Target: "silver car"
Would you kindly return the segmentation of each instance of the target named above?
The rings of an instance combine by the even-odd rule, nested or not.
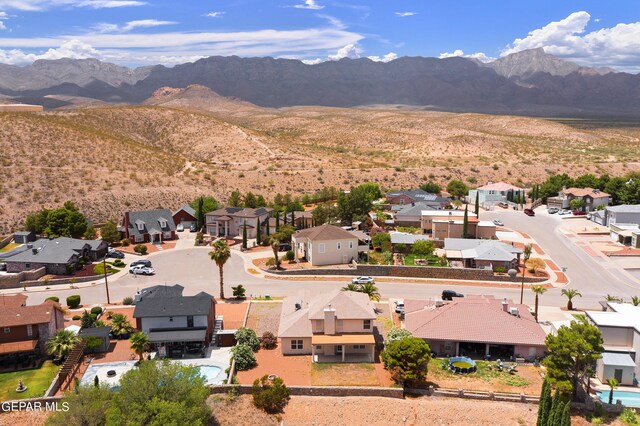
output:
[[[356,284],[360,284],[373,283],[375,282],[373,278],[374,277],[366,276],[361,276],[359,277],[355,277],[352,279],[352,283]]]
[[[153,268],[140,265],[136,265],[138,266],[134,266],[129,269],[129,273],[136,275],[151,275],[155,274],[155,272]]]

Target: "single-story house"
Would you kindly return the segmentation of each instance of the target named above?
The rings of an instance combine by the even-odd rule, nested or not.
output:
[[[546,334],[530,313],[526,305],[514,304],[511,300],[497,299],[492,296],[472,296],[463,298],[456,298],[450,302],[419,300],[405,300],[405,328],[415,336],[424,339],[429,345],[431,350],[441,356],[468,356],[472,358],[483,358],[488,355],[493,359],[507,359],[521,357],[530,360],[544,355]]]
[[[75,271],[80,261],[84,259],[95,261],[104,257],[108,248],[108,244],[102,240],[85,240],[66,237],[60,237],[52,239],[39,239],[16,248],[3,256],[3,260],[7,266],[7,272],[14,273],[37,269],[44,267],[47,274],[67,275]]]
[[[197,219],[195,210],[188,204],[185,204],[173,213],[173,221],[176,226],[182,224],[185,229],[187,229],[192,225],[197,225]]]
[[[510,269],[518,269],[521,254],[523,250],[505,243],[494,240],[462,239],[463,238],[445,238],[444,243],[445,255],[452,265],[459,263],[461,267],[470,268],[474,268],[491,269],[495,271],[497,267],[502,267],[507,271]]]
[[[174,239],[176,227],[171,211],[167,209],[156,209],[143,211],[125,212],[123,216],[122,227],[124,233],[124,237],[128,239],[134,244],[151,242],[151,243]]]
[[[411,190],[399,190],[390,192],[386,194],[387,202],[393,204],[408,205],[414,203],[422,203],[428,205],[428,208],[440,209],[444,208],[450,204],[451,200],[450,198],[427,192],[421,189],[415,189]]]
[[[603,302],[606,311],[585,311],[587,320],[592,324],[598,327],[602,334],[604,351],[603,357],[597,361],[596,374],[599,380],[604,383],[611,377],[616,378],[621,385],[637,385],[637,378],[640,374],[640,307],[625,303]]]
[[[513,202],[519,193],[524,198],[524,189],[504,182],[498,182],[494,183],[490,182],[488,184],[475,189],[468,190],[468,202],[474,204],[477,194],[479,205],[486,208],[489,208],[500,203]]]
[[[603,225],[608,226],[616,224],[631,224],[640,225],[640,204],[632,205],[624,204],[626,205],[610,206],[606,206],[604,209],[604,220]]]
[[[306,294],[284,298],[282,307],[278,335],[282,355],[312,355],[312,362],[373,362],[375,355],[374,321],[376,317],[374,306],[367,294],[336,289],[313,297]]]
[[[266,228],[269,217],[273,209],[264,207],[256,208],[225,207],[205,214],[205,220],[206,230],[207,234],[218,237],[224,236],[229,237],[241,237],[243,233],[243,228],[246,224],[247,234],[247,238],[257,238],[257,224],[260,220],[261,230],[261,234],[266,233]]]
[[[597,189],[589,188],[565,188],[559,192],[558,196],[547,198],[547,204],[548,208],[570,209],[572,200],[585,200],[585,205],[579,210],[587,212],[596,210],[600,205],[605,206],[609,205],[611,201],[611,196],[608,194]]]
[[[193,296],[182,296],[184,287],[177,284],[172,286],[159,285],[148,288],[144,290],[136,296],[135,310],[133,316],[136,320],[136,328],[146,333],[152,346],[157,349],[161,356],[181,357],[190,350],[200,350],[212,342],[215,323],[215,299],[209,293],[201,292]]]
[[[420,227],[421,223],[422,211],[427,210],[434,210],[432,205],[422,202],[417,202],[404,205],[398,205],[399,209],[395,210],[392,206],[392,211],[396,210],[395,213],[395,223],[397,226],[412,227]]]
[[[14,243],[20,244],[24,244],[35,241],[36,240],[36,236],[35,232],[31,231],[18,231],[20,232],[15,232],[13,235],[13,239]]]
[[[296,259],[305,259],[313,266],[344,264],[350,263],[354,260],[358,260],[360,253],[367,253],[369,250],[369,242],[360,240],[358,236],[353,231],[349,231],[333,225],[327,224],[298,231],[292,235],[292,248],[294,251]]]
[[[609,226],[611,239],[614,241],[624,245],[630,246],[634,248],[640,248],[640,225],[634,224],[610,224]]]
[[[402,232],[393,231],[389,232],[391,243],[394,247],[399,244],[402,244],[406,246],[412,246],[416,241],[423,240],[429,240],[428,236],[421,234],[413,234]]]

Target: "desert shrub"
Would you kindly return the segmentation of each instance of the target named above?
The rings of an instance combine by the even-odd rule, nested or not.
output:
[[[245,298],[245,296],[246,290],[242,284],[237,285],[239,286],[232,286],[233,296],[237,299],[241,299]]]
[[[92,314],[99,315],[101,314],[103,310],[102,307],[97,306],[92,308],[91,307],[90,313]]]
[[[293,261],[295,258],[295,254],[293,250],[288,250],[285,255],[285,259],[288,261]]]
[[[266,262],[266,266],[271,266],[275,265],[275,258],[271,257],[273,258],[269,258]]]
[[[625,424],[630,425],[636,425],[640,424],[640,419],[638,415],[632,409],[626,408],[625,408],[619,416],[618,418]]]
[[[79,295],[73,295],[66,298],[66,302],[68,306],[72,309],[77,308],[80,304],[81,300],[81,296]]]
[[[134,251],[139,254],[144,255],[146,254],[148,249],[147,248],[146,246],[142,244],[137,244],[139,245],[134,246]]]
[[[281,378],[277,377],[270,381],[267,375],[263,375],[260,379],[256,379],[253,383],[252,390],[253,401],[255,406],[269,413],[276,413],[281,412],[288,402],[290,398],[288,389]]]
[[[122,303],[124,305],[131,305],[133,302],[133,298],[129,296],[123,298]]]
[[[263,349],[273,349],[276,347],[277,343],[277,339],[274,335],[274,334],[268,331],[265,331],[260,339],[260,344]]]
[[[506,270],[504,266],[498,266],[495,268],[495,272],[499,273],[503,273],[507,271]]]
[[[250,347],[254,351],[258,351],[260,347],[260,342],[254,330],[250,328],[245,327],[241,327],[236,331],[235,336],[236,340],[239,345],[246,345]]]
[[[52,297],[48,297],[44,300],[46,301],[50,300],[55,302],[58,303],[59,301],[59,297],[55,296],[50,296]]]
[[[243,344],[237,344],[231,351],[236,363],[236,370],[241,371],[247,370],[255,366],[256,362],[255,354],[250,346]]]
[[[115,259],[113,263],[113,266],[119,267],[123,267],[125,266],[124,262],[120,259]]]
[[[82,316],[78,315],[74,315],[72,318],[72,320],[77,321],[77,320],[81,320],[82,318]]]
[[[122,246],[125,247],[129,246],[131,243],[130,239],[126,238],[122,240],[121,243]]]
[[[390,344],[391,342],[405,338],[409,337],[413,337],[410,331],[406,330],[407,329],[394,327],[387,333],[387,339],[385,342],[385,346]]]

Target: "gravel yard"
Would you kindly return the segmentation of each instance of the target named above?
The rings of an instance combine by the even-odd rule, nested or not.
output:
[[[277,336],[282,305],[282,302],[258,302],[254,301],[251,305],[247,323],[247,327],[254,329],[259,337],[266,331],[270,331]]]

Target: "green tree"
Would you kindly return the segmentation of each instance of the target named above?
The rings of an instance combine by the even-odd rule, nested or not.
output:
[[[223,268],[225,264],[231,256],[230,248],[225,240],[218,240],[213,243],[213,250],[208,253],[211,260],[215,261],[215,262],[219,269],[220,285],[220,298],[224,300],[224,291]]]
[[[377,232],[372,238],[372,243],[375,248],[382,248],[385,244],[386,243],[390,244],[391,242],[390,234],[386,232]]]
[[[260,346],[260,342],[254,330],[250,328],[246,327],[240,327],[235,333],[235,339],[239,345],[246,345],[250,347],[254,352],[259,350]]]
[[[120,240],[120,233],[117,228],[117,226],[112,220],[108,220],[105,225],[101,227],[100,232],[102,240],[108,243],[112,243],[116,242]]]
[[[442,193],[441,192],[441,187],[437,184],[431,181],[428,181],[428,182],[420,186],[420,189],[429,193],[438,194]]]
[[[360,285],[352,282],[353,283],[349,283],[345,286],[340,289],[343,291],[348,291],[359,292],[360,290]]]
[[[479,216],[479,191],[476,191],[475,203],[474,208],[474,213],[477,215],[475,216]]]
[[[560,426],[571,426],[571,417],[570,413],[571,407],[571,402],[567,401],[564,405],[562,412],[560,423]]]
[[[262,207],[266,207],[267,205],[265,198],[261,195],[258,195],[256,198],[256,208]]]
[[[230,196],[227,203],[228,207],[243,207],[242,202],[242,197],[240,192],[238,191],[233,191]]]
[[[75,388],[76,392],[67,392],[63,394],[62,403],[68,404],[69,410],[53,412],[46,422],[46,426],[68,426],[73,425],[94,426],[105,425],[106,421],[105,414],[115,394],[106,384],[97,386],[93,385],[84,385]]]
[[[95,323],[95,318],[91,316],[91,314],[86,310],[85,309],[81,317],[81,328],[85,329],[94,327]]]
[[[385,347],[389,345],[390,343],[395,341],[413,337],[413,336],[406,328],[392,327],[387,333],[387,337],[385,343]]]
[[[245,296],[246,290],[242,284],[237,285],[239,286],[232,286],[232,292],[233,296],[237,299],[241,299],[245,298]]]
[[[129,320],[126,315],[118,313],[112,315],[111,320],[111,331],[114,336],[118,336],[132,333],[134,330],[134,328]]]
[[[212,196],[200,196],[193,200],[189,205],[194,209],[197,222],[198,229],[202,229],[205,223],[205,214],[216,210],[219,208],[219,204],[217,200]]]
[[[546,378],[543,382],[538,409],[538,414],[536,426],[547,426],[550,408],[551,408],[551,387],[549,382]]]
[[[244,197],[244,206],[248,208],[257,208],[257,200],[255,195],[251,192],[247,192]]]
[[[382,257],[384,264],[391,265],[391,264],[393,261],[394,257],[392,252],[388,250],[384,250],[382,253]]]
[[[248,247],[247,242],[247,228],[246,221],[244,221],[242,229],[242,248],[246,251]]]
[[[469,238],[468,227],[468,205],[465,205],[465,209],[463,219],[463,226],[462,237],[465,238]]]
[[[446,189],[448,193],[457,198],[461,198],[468,194],[468,188],[462,181],[458,180],[451,180],[448,184]]]
[[[346,222],[351,222],[355,219],[364,219],[372,209],[373,201],[381,197],[382,194],[378,185],[373,183],[366,183],[355,187],[351,187],[349,194],[339,193],[337,201],[338,215],[340,219]]]
[[[523,259],[522,274],[521,291],[520,304],[524,303],[523,302],[524,288],[525,277],[526,267],[526,262],[528,261],[532,254],[533,248],[532,250],[532,246],[529,242],[529,244],[525,244],[523,251]]]
[[[338,211],[336,207],[331,203],[322,203],[315,208],[312,215],[316,227],[325,223],[331,223],[336,221],[338,217]]]
[[[44,233],[47,226],[47,221],[49,210],[43,209],[34,213],[28,214],[25,220],[25,229],[36,233],[40,234]]]
[[[256,223],[256,243],[259,244],[261,240],[262,231],[261,228],[261,223],[260,218],[257,218]]]
[[[613,404],[614,389],[618,388],[619,383],[616,378],[607,378],[607,384],[610,388],[610,392],[608,402],[609,404]]]
[[[547,426],[558,426],[559,422],[558,413],[561,416],[564,406],[564,402],[562,398],[561,391],[557,388],[552,399],[551,406],[547,422]]]
[[[382,354],[382,359],[386,369],[390,371],[393,380],[397,383],[409,387],[413,387],[424,382],[426,378],[428,368],[428,364],[431,358],[431,352],[427,343],[422,339],[414,337],[410,337],[394,341],[387,345]]]
[[[59,358],[68,354],[75,345],[80,341],[80,337],[75,332],[68,330],[59,330],[46,342],[45,346],[47,354]]]
[[[236,362],[236,367],[238,371],[244,371],[250,369],[255,366],[256,362],[256,358],[254,352],[250,346],[243,344],[238,344],[232,348],[231,351]]]
[[[143,356],[144,352],[148,350],[150,343],[148,337],[144,332],[140,331],[135,333],[131,335],[130,340],[130,347],[139,357],[140,364],[143,360]]]
[[[432,256],[435,250],[435,247],[432,241],[428,240],[416,240],[412,247],[412,253],[417,256]]]
[[[572,210],[577,211],[577,210],[581,210],[585,207],[586,203],[585,200],[579,199],[574,199],[570,201],[569,204]]]
[[[572,311],[573,309],[573,304],[572,299],[575,297],[582,297],[581,293],[574,289],[562,289],[561,292],[562,295],[566,296],[568,300],[567,305],[567,310]]]
[[[97,238],[97,233],[95,227],[92,225],[88,225],[83,235],[83,238],[89,240],[93,240]]]
[[[547,368],[547,376],[551,382],[555,384],[556,388],[564,392],[572,391],[572,399],[575,400],[578,384],[588,375],[590,367],[600,358],[604,349],[602,335],[598,328],[584,321],[573,321],[569,326],[561,326],[556,335],[549,334],[545,341],[548,354],[543,362]]]
[[[599,188],[600,181],[595,175],[591,174],[587,174],[579,176],[575,179],[574,186],[580,188]]]
[[[265,375],[253,382],[252,389],[253,402],[255,406],[269,413],[276,413],[281,412],[287,404],[290,398],[288,390],[281,377],[277,377],[273,379],[269,379],[269,375]]]
[[[535,295],[535,301],[534,316],[536,321],[538,321],[539,296],[545,293],[547,290],[544,286],[540,285],[532,285],[531,288]]]
[[[365,293],[369,296],[370,300],[379,301],[381,296],[377,287],[374,283],[368,282],[361,285],[359,292]]]

